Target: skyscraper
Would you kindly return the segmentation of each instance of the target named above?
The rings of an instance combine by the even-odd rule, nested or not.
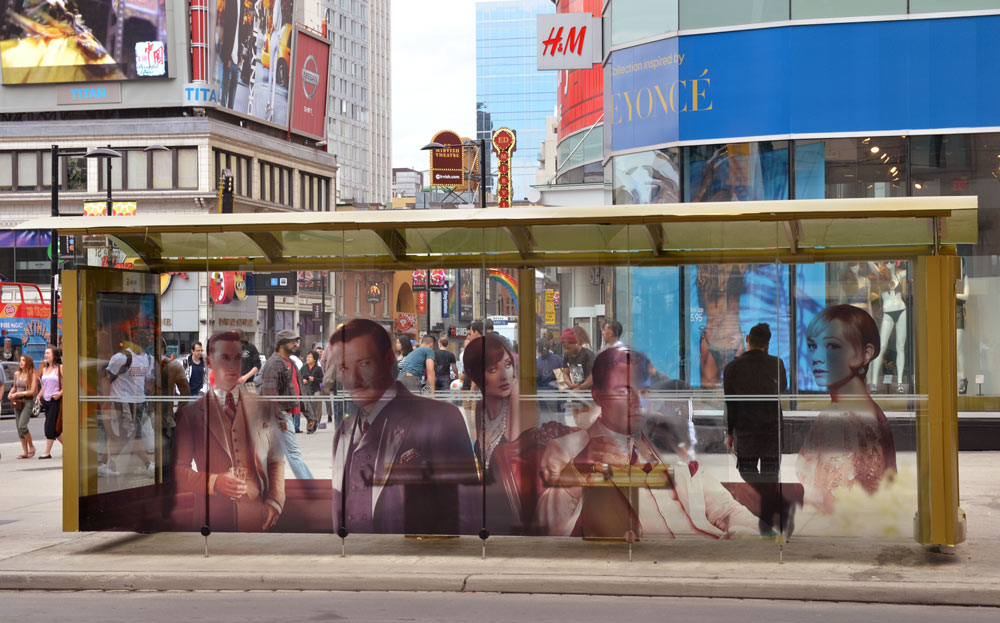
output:
[[[383,204],[391,200],[391,94],[390,71],[390,16],[391,0],[322,0],[327,28],[332,47],[330,63],[329,94],[328,151],[338,157],[339,170],[337,195],[338,201],[359,204]]]
[[[557,72],[538,72],[536,57],[536,15],[556,12],[552,0],[479,0],[476,6],[477,69],[477,136],[491,138],[491,131],[500,127],[509,127],[517,132],[517,144],[513,159],[513,199],[524,199],[535,180],[539,145],[545,138],[545,118],[553,114],[556,104]]]

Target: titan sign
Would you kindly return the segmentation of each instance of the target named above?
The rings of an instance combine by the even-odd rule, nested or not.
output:
[[[980,69],[1000,56],[1000,15],[975,17],[789,26],[669,38],[612,53],[605,67],[604,119],[605,143],[614,152],[681,141],[706,141],[755,137],[890,131],[903,129],[968,128],[995,127],[1000,85],[996,80],[982,80]]]

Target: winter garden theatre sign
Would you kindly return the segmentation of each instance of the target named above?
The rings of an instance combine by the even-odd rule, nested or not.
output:
[[[1000,15],[897,21],[880,24],[880,46],[870,46],[871,31],[866,24],[811,24],[673,37],[612,52],[605,68],[604,123],[605,143],[614,153],[686,141],[742,141],[760,137],[924,129],[948,127],[983,128],[995,126],[995,102],[1000,100],[1000,81],[976,79],[977,58],[1000,56]],[[880,75],[878,81],[866,81],[864,89],[844,89],[842,77]],[[928,36],[939,43],[933,51],[919,48]],[[892,73],[880,69],[892,66]]]

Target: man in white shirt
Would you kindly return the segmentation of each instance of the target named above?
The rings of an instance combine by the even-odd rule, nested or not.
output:
[[[153,382],[155,369],[154,358],[145,351],[152,342],[152,334],[149,327],[137,319],[129,322],[126,328],[129,336],[124,342],[121,350],[111,357],[104,371],[110,397],[109,412],[105,417],[105,427],[108,437],[107,449],[108,461],[98,466],[99,476],[119,476],[118,471],[114,467],[124,446],[131,445],[132,452],[145,467],[147,475],[153,476],[155,468],[148,452],[153,445],[152,427],[145,425],[149,417],[146,401],[147,385]]]

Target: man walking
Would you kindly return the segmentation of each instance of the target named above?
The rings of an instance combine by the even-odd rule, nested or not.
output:
[[[205,381],[205,364],[203,356],[204,350],[201,342],[197,341],[191,346],[191,351],[185,362],[185,373],[190,390],[190,395],[195,396],[201,395],[207,388],[207,384]]]
[[[421,379],[426,375],[427,385],[432,396],[435,386],[435,367],[434,336],[426,335],[422,338],[420,346],[401,360],[398,380],[413,393],[419,393],[421,388]]]
[[[780,511],[781,516],[778,530],[784,530],[787,517],[787,505],[782,504],[779,480],[781,445],[782,415],[779,394],[787,391],[787,377],[782,359],[768,354],[771,333],[768,324],[761,323],[752,327],[746,338],[747,350],[725,367],[723,378],[724,392],[726,396],[727,448],[736,455],[738,469],[742,478],[759,492],[761,499],[760,528],[762,536],[772,534],[775,515]],[[771,399],[751,398],[763,395]]]
[[[301,414],[300,387],[297,369],[291,358],[298,348],[300,337],[292,330],[281,330],[275,337],[276,341],[275,352],[265,363],[261,372],[261,384],[260,395],[264,397],[276,397],[273,403],[279,411],[278,418],[280,433],[279,437],[289,466],[297,479],[312,479],[313,475],[304,461],[294,432],[294,417]]]

